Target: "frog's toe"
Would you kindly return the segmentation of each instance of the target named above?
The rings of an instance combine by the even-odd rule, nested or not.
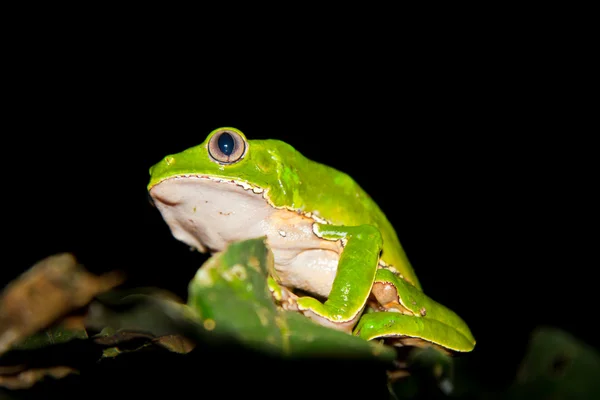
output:
[[[314,321],[320,325],[326,327],[342,331],[351,334],[354,327],[360,318],[360,314],[349,320],[345,321],[336,321],[320,315],[311,310],[302,310],[301,312],[307,317]]]
[[[319,302],[318,300],[310,297],[301,297],[297,302],[299,310],[307,317],[320,325],[345,332],[351,334],[354,327],[360,318],[362,310],[354,315],[347,316],[340,310]]]

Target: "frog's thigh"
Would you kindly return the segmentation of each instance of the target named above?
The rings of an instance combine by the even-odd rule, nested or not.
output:
[[[328,299],[324,304],[311,297],[303,297],[298,300],[298,307],[308,317],[315,320],[322,325],[349,332],[358,320],[369,296],[376,272],[382,245],[382,238],[378,229],[370,225],[350,226],[339,226],[319,224],[315,224],[315,234],[325,239],[332,240],[343,240],[345,244],[337,266],[337,270]]]

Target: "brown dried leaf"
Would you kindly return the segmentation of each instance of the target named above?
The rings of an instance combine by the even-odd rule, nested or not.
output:
[[[155,339],[154,342],[172,352],[183,354],[188,353],[193,350],[196,345],[193,341],[185,337],[178,335],[166,335]]]
[[[121,273],[113,272],[98,276],[90,273],[83,268],[70,253],[63,253],[48,257],[38,262],[14,281],[9,284],[0,296],[0,355],[8,350],[11,346],[32,334],[53,324],[60,318],[76,309],[84,306],[100,293],[104,292],[122,283],[124,278]]]
[[[19,372],[13,375],[0,375],[0,387],[4,387],[12,390],[19,389],[24,389],[32,387],[35,383],[48,376],[57,379],[62,378],[72,373],[78,373],[75,369],[65,366],[54,366],[54,367],[31,369],[27,369]]]
[[[180,335],[167,335],[156,337],[149,333],[130,331],[121,331],[105,336],[98,336],[93,339],[95,343],[105,346],[112,346],[104,350],[104,357],[113,357],[121,353],[135,351],[152,346],[159,346],[169,351],[182,354],[189,353],[196,345],[193,341]],[[133,348],[131,343],[137,343]]]
[[[99,336],[94,338],[93,341],[99,345],[108,346],[115,346],[135,340],[141,340],[145,342],[149,342],[153,340],[154,336],[148,333],[131,331],[119,331],[107,336]]]

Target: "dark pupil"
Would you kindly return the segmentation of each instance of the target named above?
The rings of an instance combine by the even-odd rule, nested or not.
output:
[[[228,156],[233,152],[234,148],[234,140],[232,136],[228,133],[226,132],[222,134],[221,134],[219,138],[218,139],[218,146],[222,153]]]

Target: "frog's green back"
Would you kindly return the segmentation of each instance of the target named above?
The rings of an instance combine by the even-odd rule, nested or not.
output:
[[[387,218],[379,207],[373,200],[350,176],[331,167],[310,160],[284,142],[273,140],[259,141],[255,140],[250,143],[250,153],[254,147],[261,147],[267,149],[277,149],[277,153],[271,151],[271,157],[278,158],[277,179],[278,185],[274,185],[269,188],[268,196],[275,206],[287,206],[293,209],[305,212],[310,212],[336,225],[353,225],[370,224],[378,227],[382,234],[384,244],[382,258],[384,262],[393,266],[409,281],[420,289],[420,284],[392,226]]]

